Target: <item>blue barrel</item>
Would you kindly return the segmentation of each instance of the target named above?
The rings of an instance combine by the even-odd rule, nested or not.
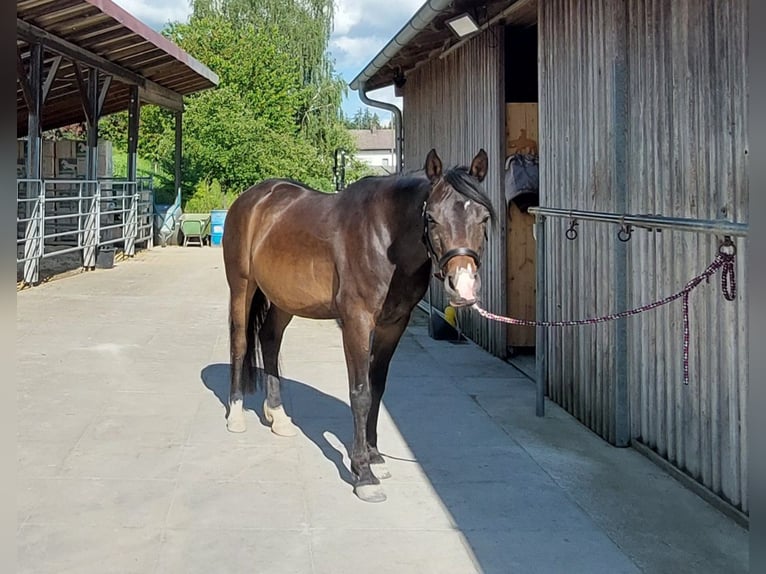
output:
[[[224,230],[224,226],[227,210],[211,210],[211,246],[220,246],[222,241]]]

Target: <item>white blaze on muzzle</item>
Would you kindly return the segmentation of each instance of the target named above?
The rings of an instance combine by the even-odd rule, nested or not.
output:
[[[472,265],[469,264],[468,267],[459,267],[455,273],[454,286],[459,297],[466,300],[471,301],[475,299],[478,285],[477,277]]]

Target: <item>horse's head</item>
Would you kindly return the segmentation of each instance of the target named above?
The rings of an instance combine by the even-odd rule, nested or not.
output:
[[[470,168],[460,167],[452,168],[442,175],[442,162],[433,148],[426,157],[425,172],[432,185],[431,192],[423,207],[425,224],[425,240],[428,252],[436,267],[435,275],[444,281],[445,290],[453,307],[472,305],[477,301],[481,283],[478,271],[487,234],[486,228],[489,221],[495,218],[494,210],[489,199],[481,189],[480,184],[486,176],[488,159],[485,151],[481,149],[471,163]]]

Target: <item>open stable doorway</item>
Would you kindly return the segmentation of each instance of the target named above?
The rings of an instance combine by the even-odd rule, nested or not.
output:
[[[534,320],[536,313],[536,287],[535,242],[533,231],[534,217],[526,211],[529,207],[538,205],[539,174],[538,93],[538,66],[537,51],[538,33],[536,25],[507,25],[505,32],[505,173],[507,233],[506,297],[508,315],[519,319]],[[509,359],[534,373],[535,327],[507,325],[507,352]]]

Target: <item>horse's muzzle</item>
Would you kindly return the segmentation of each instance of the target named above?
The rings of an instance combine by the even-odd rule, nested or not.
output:
[[[469,307],[473,305],[478,302],[478,299],[469,300],[460,298],[461,299],[454,299],[450,298],[449,303],[451,307],[456,308]]]
[[[448,295],[451,306],[456,308],[470,306],[477,302],[481,283],[476,267],[469,264],[467,266],[457,265],[452,269],[447,271],[444,283],[446,294]]]

